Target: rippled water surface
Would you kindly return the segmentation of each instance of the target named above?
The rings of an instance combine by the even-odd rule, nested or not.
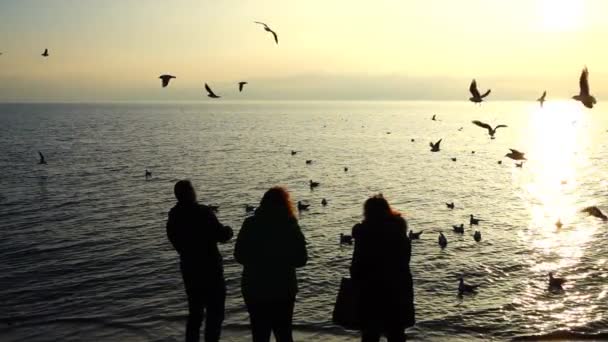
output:
[[[195,183],[201,202],[220,205],[219,219],[238,230],[245,216],[244,204],[256,204],[267,187],[279,184],[289,187],[295,200],[310,201],[312,210],[301,214],[300,222],[309,244],[310,263],[299,271],[301,289],[296,307],[295,328],[299,339],[316,341],[355,341],[358,335],[331,325],[331,313],[340,278],[347,274],[352,248],[338,246],[338,235],[360,220],[362,202],[370,195],[381,191],[407,218],[413,231],[425,230],[420,241],[413,241],[412,271],[414,276],[418,325],[407,334],[417,340],[501,340],[565,330],[581,333],[608,333],[608,266],[607,223],[580,213],[581,209],[592,204],[608,211],[607,114],[600,106],[590,112],[573,102],[549,102],[542,111],[535,103],[487,102],[481,106],[455,102],[273,102],[137,104],[0,104],[0,339],[4,341],[98,340],[167,341],[181,340],[186,309],[177,256],[165,237],[166,213],[174,203],[172,188],[174,181],[187,177]],[[241,267],[232,259],[233,242],[222,246],[228,284],[225,340],[248,340],[247,317],[239,287]],[[457,279],[462,274],[468,282],[482,284],[478,295],[457,297]],[[492,141],[483,129],[471,125],[473,119],[510,126],[499,130]],[[547,272],[569,279],[562,293],[548,292]],[[529,161],[520,168],[504,157],[510,147],[526,152]],[[476,243],[467,222],[470,213],[481,219],[482,242]],[[444,231],[450,243],[444,251],[437,246],[438,231]],[[442,139],[440,153],[430,153],[428,141]],[[451,225],[466,223],[463,236],[451,232]],[[44,152],[49,165],[37,165],[37,150]],[[322,184],[313,191],[308,188],[310,178]],[[154,173],[151,181],[144,180],[145,168]],[[454,211],[446,209],[445,202],[456,202]],[[564,224],[560,230],[554,226],[558,218]],[[322,198],[328,198],[328,207],[319,205]],[[439,121],[429,120],[436,113]]]

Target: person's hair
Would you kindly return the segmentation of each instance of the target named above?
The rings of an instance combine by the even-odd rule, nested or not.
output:
[[[256,212],[256,215],[279,218],[296,219],[295,209],[289,193],[285,188],[278,186],[270,188],[264,195]]]
[[[181,203],[192,203],[196,202],[196,193],[192,184],[189,180],[180,180],[175,184],[174,189],[174,193],[177,200]]]
[[[388,202],[381,193],[371,197],[365,201],[364,206],[364,221],[374,221],[383,220],[401,215],[399,212],[391,208]]]

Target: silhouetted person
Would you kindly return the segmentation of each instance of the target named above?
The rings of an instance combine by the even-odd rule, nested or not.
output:
[[[415,317],[413,286],[409,265],[411,254],[411,244],[407,236],[407,224],[397,211],[392,210],[387,201],[380,194],[368,199],[364,205],[364,218],[363,222],[354,226],[352,232],[355,244],[350,272],[353,281],[360,291],[359,296],[362,342],[379,341],[381,335],[386,335],[388,342],[405,341],[405,329],[414,325]]]
[[[199,341],[201,324],[206,313],[205,330],[205,341],[219,341],[224,314],[224,310],[226,290],[223,272],[222,259],[217,246],[217,242],[227,242],[234,234],[230,227],[222,225],[209,207],[197,203],[195,190],[189,180],[182,180],[175,183],[174,192],[178,203],[170,210],[167,225],[167,234],[170,241],[180,256],[180,266],[188,299],[189,314],[186,327],[186,342]]]
[[[237,238],[235,249],[235,259],[244,266],[242,276],[242,291],[250,318],[253,342],[265,342],[270,341],[270,335],[272,331],[277,342],[292,342],[292,321],[295,299],[298,289],[295,269],[304,266],[307,261],[306,243],[297,221],[294,206],[287,191],[280,187],[273,187],[265,193],[255,214],[245,220]]]

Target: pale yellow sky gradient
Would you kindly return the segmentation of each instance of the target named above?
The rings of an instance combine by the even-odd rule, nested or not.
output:
[[[208,82],[227,99],[316,99],[454,99],[467,98],[467,85],[471,78],[477,78],[481,88],[492,87],[496,99],[518,99],[537,96],[545,87],[553,97],[568,97],[576,90],[578,73],[585,64],[590,67],[592,92],[601,100],[603,92],[608,92],[608,48],[603,47],[608,31],[608,0],[508,0],[346,1],[310,0],[304,1],[108,0],[21,0],[0,3],[0,59],[0,101],[129,100],[203,99],[202,84]],[[279,46],[275,46],[270,35],[254,24],[254,20],[267,22],[279,35]],[[157,77],[162,73],[170,73],[179,77],[166,89],[161,89]],[[236,94],[233,83],[241,80],[251,81],[247,94]],[[44,60],[40,54],[48,46],[51,56]]]

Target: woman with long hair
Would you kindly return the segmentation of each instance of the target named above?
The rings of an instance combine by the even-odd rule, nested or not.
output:
[[[304,266],[307,261],[307,253],[305,239],[299,227],[293,204],[287,191],[281,187],[273,187],[265,193],[255,214],[245,220],[237,238],[234,255],[236,260],[244,266],[242,276],[242,293],[249,313],[253,340],[255,342],[263,342],[270,341],[271,331],[277,342],[292,342],[292,321],[295,299],[298,289],[295,269]]]
[[[362,334],[362,342],[375,342],[380,340],[381,335],[385,335],[389,342],[403,342],[406,338],[404,330],[414,325],[415,321],[414,296],[412,278],[409,266],[411,254],[411,246],[410,241],[407,237],[407,223],[400,213],[392,209],[385,198],[380,194],[367,199],[364,205],[364,220],[353,227],[352,235],[355,240],[355,244],[350,272],[353,282],[358,289],[359,297],[359,311]]]

